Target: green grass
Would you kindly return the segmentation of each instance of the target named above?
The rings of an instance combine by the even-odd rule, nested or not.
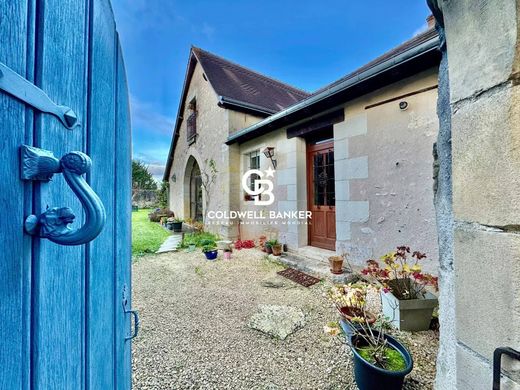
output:
[[[152,210],[148,209],[143,209],[132,213],[132,256],[142,256],[148,253],[154,253],[158,250],[160,246],[169,235],[168,231],[167,231],[157,223],[149,222],[148,215]]]

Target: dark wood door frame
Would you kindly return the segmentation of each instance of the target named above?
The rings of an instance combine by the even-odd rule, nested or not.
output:
[[[335,200],[334,185],[332,193],[325,191],[323,198],[320,202],[321,204],[316,204],[315,193],[314,156],[320,154],[326,159],[332,158],[332,166],[334,163],[333,156],[329,152],[334,152],[334,145],[333,140],[324,142],[312,143],[307,143],[307,188],[308,210],[312,212],[313,218],[309,221],[308,230],[308,245],[331,250],[335,250],[336,233],[335,218]],[[325,179],[334,181],[334,177]],[[326,162],[330,164],[330,159]]]

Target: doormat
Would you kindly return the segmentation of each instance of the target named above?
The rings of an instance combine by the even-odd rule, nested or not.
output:
[[[303,286],[308,287],[312,286],[320,281],[320,279],[314,277],[292,268],[288,268],[284,270],[276,273]]]

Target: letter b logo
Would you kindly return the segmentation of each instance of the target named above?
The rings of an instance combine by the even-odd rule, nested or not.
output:
[[[264,173],[257,169],[251,169],[244,174],[242,178],[242,187],[246,193],[253,196],[254,201],[255,205],[261,206],[265,206],[273,204],[275,198],[273,192],[274,186],[271,180],[267,179],[263,179]],[[252,190],[248,184],[248,179],[253,175],[257,175],[261,179],[255,179],[253,188]],[[260,200],[260,194],[264,195],[269,198],[265,200]]]

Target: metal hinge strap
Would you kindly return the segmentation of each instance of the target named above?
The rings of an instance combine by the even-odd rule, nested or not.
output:
[[[67,129],[72,129],[80,124],[76,114],[70,107],[59,105],[53,102],[45,92],[14,71],[4,64],[0,62],[0,90],[4,91],[18,99],[42,112],[48,113],[57,117]]]

